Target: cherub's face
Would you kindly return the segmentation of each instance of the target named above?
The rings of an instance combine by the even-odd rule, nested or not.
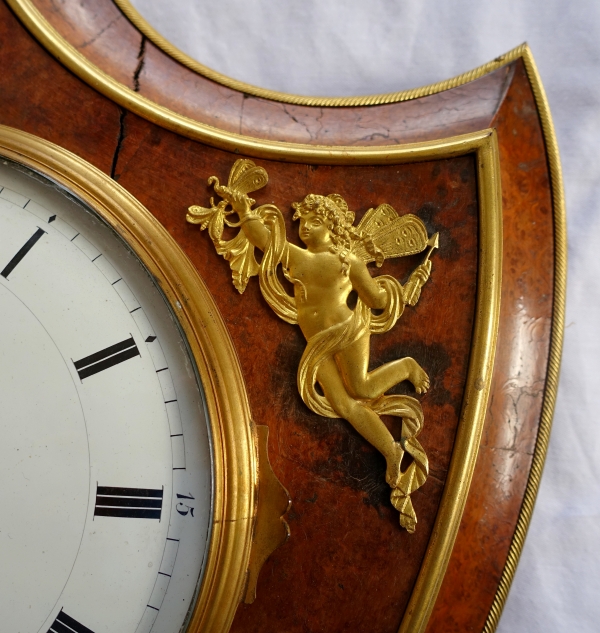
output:
[[[300,239],[309,247],[316,247],[327,244],[330,240],[330,233],[324,218],[312,212],[300,217],[299,232]]]

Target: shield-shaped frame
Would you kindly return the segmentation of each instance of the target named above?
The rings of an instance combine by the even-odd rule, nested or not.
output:
[[[223,495],[214,526],[251,514],[242,527],[213,531],[214,546],[188,631],[454,631],[495,629],[522,549],[542,471],[556,395],[564,319],[566,260],[565,212],[559,157],[549,109],[531,51],[524,45],[475,70],[439,84],[393,94],[345,98],[298,97],[255,88],[219,75],[184,56],[156,33],[126,0],[95,0],[83,8],[71,1],[53,9],[44,0],[7,0],[14,14],[3,5],[4,54],[13,56],[20,82],[2,79],[7,101],[0,122],[52,141],[95,164],[141,201],[172,234],[207,284],[231,338],[245,382],[252,421],[270,427],[269,457],[274,471],[292,497],[290,542],[273,553],[259,577],[247,585],[249,561],[262,563],[277,538],[256,558],[255,522],[261,483],[255,456],[241,459],[245,484],[233,481],[230,462],[215,471],[215,486]],[[344,420],[321,417],[305,406],[296,387],[296,371],[305,345],[296,326],[283,323],[271,312],[252,277],[243,296],[233,287],[228,264],[218,256],[210,239],[184,220],[190,205],[209,205],[208,177],[225,181],[236,159],[248,159],[268,171],[269,185],[252,195],[281,209],[290,243],[300,246],[290,206],[310,194],[340,194],[359,221],[369,209],[385,203],[421,219],[428,234],[439,233],[439,248],[431,254],[432,271],[419,300],[390,332],[373,337],[370,369],[408,355],[424,366],[432,382],[428,395],[418,396],[425,420],[419,439],[429,458],[430,478],[411,495],[418,519],[414,534],[401,529],[389,498],[384,458]],[[423,255],[387,260],[382,271],[405,282]],[[27,141],[3,131],[2,148],[25,158]],[[23,79],[34,74],[60,86],[60,98],[40,85],[23,88]],[[69,127],[65,107],[82,99],[88,111]],[[217,552],[234,544],[234,556],[224,563]]]

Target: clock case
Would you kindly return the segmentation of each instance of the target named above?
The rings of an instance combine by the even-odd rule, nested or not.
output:
[[[547,102],[530,52],[525,45],[461,77],[404,93],[335,99],[283,95],[246,86],[207,70],[170,47],[123,1],[64,2],[58,7],[45,0],[12,0],[2,7],[2,57],[14,70],[0,79],[6,105],[1,122],[48,139],[86,159],[143,202],[184,251],[206,281],[210,295],[225,323],[215,340],[226,349],[236,386],[232,401],[243,404],[243,418],[229,417],[220,430],[225,435],[241,424],[247,471],[239,486],[243,497],[229,496],[246,525],[243,553],[233,535],[224,539],[218,571],[230,580],[217,583],[199,602],[189,631],[231,629],[235,631],[340,630],[352,622],[353,630],[386,631],[494,631],[522,548],[543,466],[557,386],[564,311],[566,257],[564,202],[558,154]],[[468,454],[473,461],[465,494],[457,501],[454,532],[440,525],[450,553],[436,571],[438,582],[429,584],[416,605],[414,586],[439,534],[439,501],[451,474],[446,465],[435,472],[435,486],[413,542],[391,530],[391,510],[350,479],[380,467],[366,459],[353,470],[352,455],[368,449],[337,428],[337,438],[349,448],[335,453],[341,464],[337,472],[324,466],[331,449],[325,437],[308,424],[291,390],[273,386],[294,381],[284,359],[298,347],[256,352],[264,328],[274,328],[256,293],[250,297],[253,326],[247,326],[247,309],[231,289],[226,267],[210,250],[210,245],[182,220],[189,205],[206,199],[205,179],[216,172],[222,178],[239,155],[257,158],[282,180],[269,194],[287,201],[285,190],[307,174],[327,192],[352,171],[348,193],[356,201],[373,199],[372,178],[384,183],[395,163],[414,177],[433,206],[442,195],[439,168],[464,173],[464,188],[481,208],[474,135],[492,128],[503,194],[501,252],[493,257],[502,270],[490,391],[480,432]],[[244,598],[258,492],[257,454],[250,411],[279,438],[269,448],[276,475],[290,490],[295,504],[289,518],[295,538],[272,556],[258,582],[258,600],[251,606],[235,607]],[[483,291],[476,258],[468,262],[465,253],[484,253],[476,221],[466,242],[454,246],[475,315],[475,294]],[[457,354],[444,330],[438,347],[427,352],[443,374],[444,355]],[[439,406],[466,406],[468,393],[464,379]],[[438,462],[450,463],[457,428],[438,448]],[[478,340],[465,324],[464,364]],[[474,214],[466,198],[460,201],[464,223]],[[389,157],[398,143],[405,154],[401,160]],[[363,541],[354,539],[357,520],[362,525]],[[441,137],[439,154],[425,152]],[[363,501],[364,511],[349,503],[349,497]],[[233,456],[221,472],[235,472]],[[384,532],[385,538],[372,538],[372,530]],[[215,612],[221,598],[229,608]],[[294,441],[309,448],[289,450]],[[342,545],[351,537],[354,551]],[[216,533],[226,528],[215,519]]]

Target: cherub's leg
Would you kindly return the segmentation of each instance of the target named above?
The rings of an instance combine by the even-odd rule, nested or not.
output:
[[[320,367],[317,377],[325,395],[335,412],[341,417],[345,419],[370,443],[383,454],[387,462],[386,481],[393,487],[397,485],[400,475],[400,465],[404,451],[399,443],[394,441],[393,437],[379,416],[369,408],[349,396],[334,359],[327,359]]]
[[[374,399],[379,397],[395,385],[408,379],[414,386],[417,393],[425,393],[430,385],[429,379],[426,373],[414,359],[407,357],[390,362],[368,373],[370,335],[368,333],[336,355],[336,360],[348,389],[352,395],[364,399]]]

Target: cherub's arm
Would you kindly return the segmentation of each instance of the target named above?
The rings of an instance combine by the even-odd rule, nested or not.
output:
[[[374,280],[371,276],[364,261],[356,256],[352,256],[349,275],[353,287],[357,292],[362,301],[371,308],[378,309],[384,309],[387,304],[387,294]]]
[[[241,223],[241,227],[249,241],[255,246],[264,251],[270,239],[270,231],[264,224],[260,217],[254,213],[250,206],[255,202],[244,194],[234,191],[228,198],[233,208],[238,214]]]
[[[264,251],[270,239],[271,232],[251,207],[254,201],[245,194],[234,192],[230,200],[233,208],[238,214],[241,223],[241,227],[249,241],[255,246]],[[286,241],[287,253],[285,260],[285,266],[292,264],[296,261],[306,256],[306,251]]]
[[[370,308],[383,309],[387,306],[387,293],[374,281],[362,259],[353,256],[350,272],[350,277],[353,286],[361,298]],[[420,296],[422,288],[430,276],[431,270],[431,262],[428,260],[416,268],[403,288],[404,302],[409,305],[414,306],[417,302]]]

